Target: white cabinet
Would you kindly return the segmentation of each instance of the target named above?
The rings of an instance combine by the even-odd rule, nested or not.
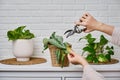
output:
[[[105,80],[120,80],[120,78],[105,78]]]
[[[30,65],[22,66],[8,65],[0,64],[0,80],[82,80],[83,71],[82,66],[75,65],[71,65],[68,67],[60,68],[62,67],[52,67],[51,64],[46,63],[44,64]],[[93,65],[91,66],[104,76],[106,80],[120,80],[120,63],[116,64],[110,65]]]
[[[77,77],[75,78],[65,78],[65,80],[82,80],[82,78]]]
[[[0,78],[0,80],[61,80],[61,78],[22,78],[16,77],[18,78],[14,77],[16,78]]]

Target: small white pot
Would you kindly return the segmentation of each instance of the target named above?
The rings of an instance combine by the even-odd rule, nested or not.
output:
[[[20,39],[13,41],[13,53],[17,60],[18,61],[29,61],[31,56],[33,55],[33,40],[32,39],[26,40],[28,39]]]

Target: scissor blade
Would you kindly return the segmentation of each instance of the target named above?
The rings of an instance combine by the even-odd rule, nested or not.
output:
[[[69,32],[73,31],[72,28],[71,30],[67,30],[64,34],[64,35]]]
[[[66,37],[67,39],[70,35],[71,37],[74,33],[74,31],[72,31],[68,33]]]

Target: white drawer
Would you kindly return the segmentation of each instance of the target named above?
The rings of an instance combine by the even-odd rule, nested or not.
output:
[[[105,78],[105,80],[120,80],[120,78]]]
[[[0,80],[61,80],[61,78],[0,78]]]
[[[82,80],[82,78],[78,77],[74,78],[76,77],[72,78],[73,77],[69,78],[65,78],[65,80]]]

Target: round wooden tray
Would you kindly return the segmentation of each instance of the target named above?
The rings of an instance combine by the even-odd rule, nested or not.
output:
[[[16,58],[12,58],[3,60],[0,60],[0,63],[10,65],[28,65],[39,64],[47,62],[46,61],[46,59],[42,58],[31,57],[30,60],[31,61],[23,61],[25,62],[21,61],[17,61]]]
[[[103,65],[110,64],[114,64],[119,62],[119,60],[115,59],[111,59],[111,61],[109,62],[104,62],[94,63],[90,63],[88,64],[97,65]]]

